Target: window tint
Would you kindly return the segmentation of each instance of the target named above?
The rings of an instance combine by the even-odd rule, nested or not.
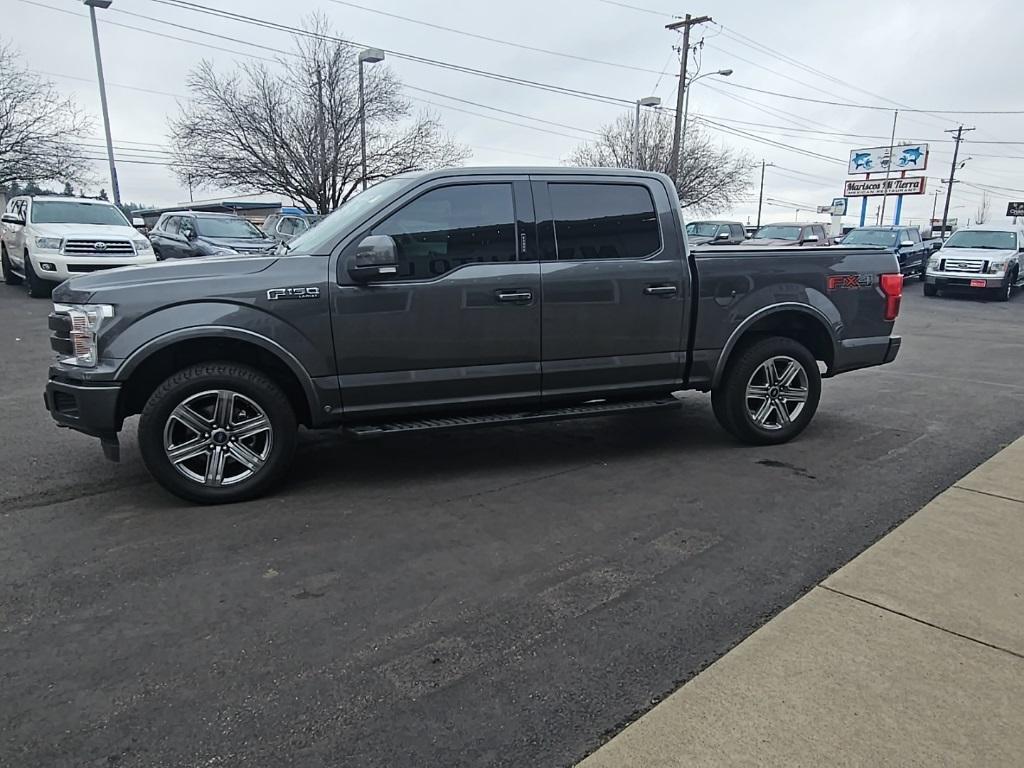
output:
[[[430,279],[446,273],[464,264],[514,261],[517,254],[512,186],[508,184],[468,184],[434,189],[417,198],[374,227],[370,234],[391,236],[396,243],[398,256],[398,273],[389,279],[398,280]]]
[[[654,254],[660,247],[660,233],[652,197],[646,187],[637,185],[552,183],[548,185],[553,213],[558,260],[641,258]]]
[[[744,240],[745,235],[743,229],[740,225],[730,225],[731,236],[733,240],[740,241]]]

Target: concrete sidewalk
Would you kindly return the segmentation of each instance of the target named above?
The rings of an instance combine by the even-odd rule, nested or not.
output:
[[[893,532],[831,576],[582,762],[581,768],[701,766],[1024,766],[1024,437],[945,491]]]

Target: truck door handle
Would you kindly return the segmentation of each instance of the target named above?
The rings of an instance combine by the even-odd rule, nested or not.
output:
[[[526,302],[532,300],[533,296],[532,292],[524,290],[517,291],[496,291],[496,297],[499,302],[509,302],[513,303],[518,302]]]
[[[649,295],[675,295],[678,291],[678,287],[675,285],[649,285],[644,288],[644,294]]]

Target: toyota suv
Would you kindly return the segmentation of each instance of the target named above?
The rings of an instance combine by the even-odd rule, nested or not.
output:
[[[73,276],[118,267],[154,263],[156,259],[150,241],[138,233],[119,208],[105,201],[70,197],[42,196],[18,196],[10,200],[2,216],[0,227],[0,257],[5,282],[9,285],[26,284],[30,296],[36,298],[47,297],[56,285]]]
[[[947,239],[942,248],[930,257],[923,288],[924,296],[936,296],[940,290],[980,290],[990,294],[1000,301],[1008,301],[1015,288],[1021,287],[1021,277],[1024,273],[1024,228],[1011,225],[991,225],[956,231]]]

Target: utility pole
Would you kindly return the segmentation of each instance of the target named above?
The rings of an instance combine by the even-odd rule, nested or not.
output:
[[[323,195],[326,184],[326,166],[325,123],[323,96],[323,83],[321,66],[317,61],[316,68],[317,110],[317,150],[319,162],[319,167],[317,172],[318,190],[318,195]],[[326,210],[322,209],[317,211],[318,214],[326,214]],[[320,203],[317,208],[321,208]]]
[[[680,147],[683,117],[685,110],[686,72],[689,54],[689,46],[690,30],[692,26],[713,21],[710,16],[693,17],[688,13],[683,20],[666,25],[667,30],[674,30],[683,29],[683,42],[679,80],[677,91],[676,111],[669,174],[678,189],[678,176],[680,161]]]
[[[761,167],[760,186],[758,206],[757,223],[757,228],[760,228],[761,224],[761,220],[762,208],[764,193],[765,169],[767,167],[773,167],[775,164],[766,164],[765,160],[762,158]]]
[[[961,124],[956,130],[948,129],[944,132],[955,133],[954,139],[955,144],[947,190],[942,220],[942,224],[940,236],[945,239],[946,235],[946,230],[953,186],[955,182],[955,173],[957,166],[959,148],[960,144],[963,139],[963,132],[966,131],[976,130],[973,128],[966,128]]]
[[[112,0],[82,0],[89,8],[89,10],[100,96],[111,183],[114,204],[120,206],[121,201],[113,148],[108,107],[105,89],[105,82],[102,64],[96,16],[96,8],[106,9],[111,5]]]
[[[898,116],[898,110],[894,110],[894,114],[891,138],[889,148],[888,161],[886,165],[886,175],[883,184],[883,198],[881,207],[880,224],[884,221],[888,192],[888,183],[892,166],[895,140],[895,135]]]

